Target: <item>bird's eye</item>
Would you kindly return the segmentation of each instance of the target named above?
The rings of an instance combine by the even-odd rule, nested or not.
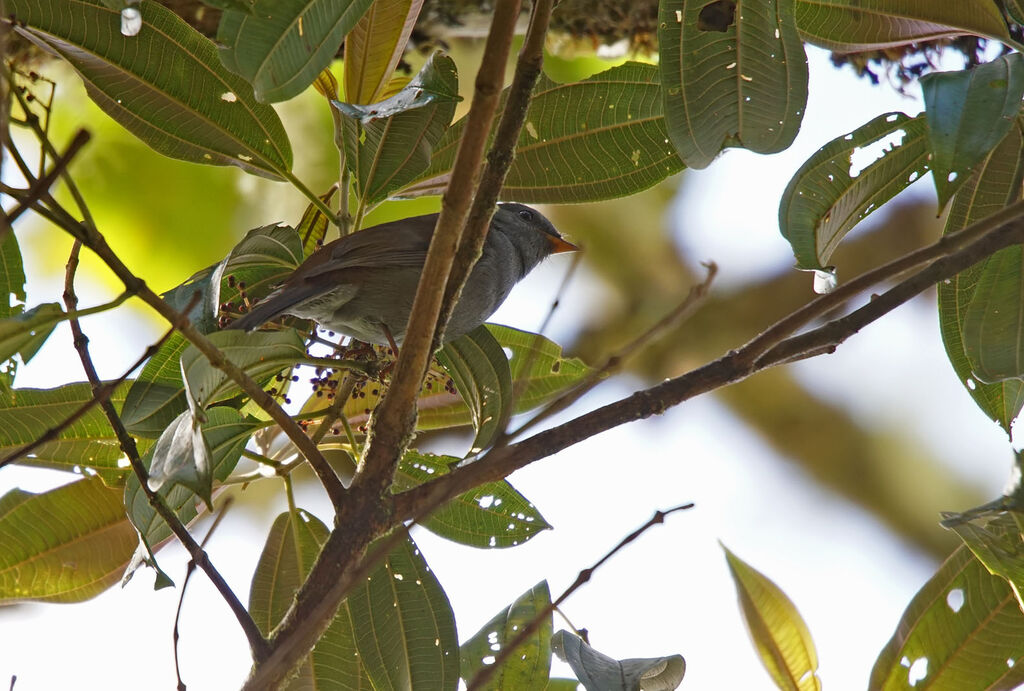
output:
[[[518,213],[521,218],[526,221],[532,221],[534,217],[533,213],[528,210],[520,210]]]

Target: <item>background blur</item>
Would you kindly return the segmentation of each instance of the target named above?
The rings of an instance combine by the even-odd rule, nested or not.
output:
[[[861,688],[907,603],[957,541],[937,524],[939,510],[964,510],[997,496],[1008,476],[1012,454],[1005,435],[975,407],[944,358],[931,291],[847,342],[836,354],[770,371],[652,419],[613,430],[516,473],[510,480],[556,528],[513,550],[482,551],[447,543],[418,528],[413,534],[451,599],[463,640],[537,581],[548,579],[553,596],[657,509],[693,501],[697,506],[654,528],[604,566],[562,610],[599,651],[618,658],[682,653],[689,667],[682,688],[771,688],[747,637],[718,540],[775,581],[799,607],[817,643],[821,677],[831,689]],[[688,171],[641,195],[608,203],[543,209],[561,230],[585,248],[583,264],[568,287],[547,335],[595,365],[678,303],[701,274],[700,261],[715,260],[721,268],[711,295],[698,314],[629,363],[628,373],[605,384],[559,419],[563,419],[705,362],[740,344],[811,297],[811,275],[797,272],[777,224],[778,201],[792,173],[819,147],[889,109],[914,115],[923,108],[914,85],[909,97],[832,67],[826,53],[810,47],[810,97],[801,134],[790,151],[769,157],[729,150],[706,171]],[[276,221],[296,223],[306,203],[292,188],[238,172],[171,161],[152,152],[95,109],[72,74],[47,70],[60,81],[53,128],[60,146],[77,126],[87,126],[95,137],[73,169],[100,227],[127,264],[160,291],[221,258],[248,228]],[[17,674],[17,689],[174,688],[171,630],[179,590],[152,591],[152,572],[143,571],[127,585],[80,605],[22,605],[0,608],[0,681]],[[191,689],[234,689],[248,672],[248,647],[232,616],[202,574],[191,580],[183,611],[180,649],[183,679]],[[940,228],[930,179],[918,183],[852,235],[834,257],[840,280],[937,238]],[[281,483],[267,480],[233,492],[237,500],[207,547],[212,559],[244,601],[269,525],[286,506]],[[296,172],[312,189],[326,189],[338,170],[326,104],[311,92],[279,107],[295,149]],[[134,301],[120,310],[82,321],[102,376],[115,377],[156,338],[165,325]],[[59,299],[69,244],[62,232],[32,220],[17,229],[30,279],[28,304]],[[540,326],[570,261],[556,256],[522,283],[492,321],[533,330]],[[43,387],[84,379],[66,326],[60,327],[30,366],[19,369],[18,387]],[[42,491],[75,478],[51,471],[9,467],[0,472],[0,490]],[[120,287],[87,256],[78,283],[83,307],[111,299]],[[545,69],[557,80],[576,79],[611,66],[607,61],[550,58]],[[328,521],[331,513],[318,485],[306,473],[297,487],[297,504]],[[386,204],[368,222],[437,210],[433,199]],[[159,553],[161,565],[181,587],[187,555],[174,544]],[[465,88],[472,83],[479,47],[459,44],[453,50]],[[458,440],[441,438],[431,441],[440,450]]]

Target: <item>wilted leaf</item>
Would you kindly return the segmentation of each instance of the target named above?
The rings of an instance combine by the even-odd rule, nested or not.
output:
[[[568,631],[562,630],[552,635],[551,646],[556,655],[570,665],[587,691],[671,691],[679,686],[685,673],[685,661],[681,655],[651,658],[617,660],[599,652]]]
[[[667,129],[685,165],[698,169],[708,166],[725,147],[741,147],[760,153],[773,153],[787,149],[797,135],[806,105],[808,71],[803,46],[798,35],[793,12],[794,0],[765,0],[755,3],[721,1],[663,0],[659,6],[659,63]]]
[[[372,0],[255,0],[252,13],[233,10],[226,11],[220,21],[218,32],[221,59],[227,68],[243,77],[254,86],[257,100],[265,103],[286,100],[301,93],[333,59],[346,34],[356,23],[370,5]]]
[[[92,99],[115,120],[163,155],[201,163],[238,166],[248,172],[279,179],[290,170],[292,162],[291,145],[273,108],[257,103],[250,87],[243,79],[226,71],[218,59],[214,45],[169,10],[149,0],[138,3],[145,24],[137,36],[121,36],[119,12],[87,0],[5,0],[5,12],[16,15],[18,33],[67,60],[81,76]]]
[[[939,209],[944,208],[951,195],[964,183],[974,166],[982,161],[1009,131],[1021,107],[1021,99],[1024,94],[1024,56],[1014,53],[967,70],[931,73],[921,78],[927,116],[929,142],[933,153],[931,165],[939,200]]]
[[[821,681],[817,674],[818,661],[815,647],[809,631],[795,606],[782,590],[769,579],[736,556],[722,545],[734,581],[746,625],[762,662],[779,688],[795,691],[817,691],[821,689]]]
[[[780,204],[779,222],[782,233],[792,246],[799,269],[825,269],[833,252],[847,232],[867,216],[924,174],[929,168],[924,116],[909,118],[900,112],[881,115],[854,131],[829,142],[804,163],[787,186]]]
[[[512,605],[497,614],[460,648],[461,662],[461,676],[468,684],[482,667],[492,664],[497,653],[507,647],[550,603],[550,594],[547,582],[542,581],[517,599]],[[508,657],[502,666],[481,689],[544,689],[548,686],[551,655],[552,616],[548,614],[535,632]]]

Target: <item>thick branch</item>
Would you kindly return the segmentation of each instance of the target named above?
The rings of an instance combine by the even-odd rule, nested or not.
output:
[[[418,518],[462,493],[485,482],[503,479],[518,469],[611,428],[660,413],[691,398],[742,380],[762,369],[833,350],[848,337],[937,282],[949,278],[1005,247],[1024,243],[1024,202],[1019,202],[957,233],[949,234],[932,245],[888,263],[849,282],[832,293],[820,297],[780,321],[742,347],[695,370],[595,410],[508,447],[493,450],[479,460],[395,497],[395,521]],[[810,321],[830,312],[870,287],[924,264],[923,268],[856,311],[801,335],[791,335]]]

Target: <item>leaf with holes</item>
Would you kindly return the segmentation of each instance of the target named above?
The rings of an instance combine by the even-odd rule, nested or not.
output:
[[[831,255],[842,239],[855,225],[929,170],[926,125],[923,116],[910,118],[900,112],[881,115],[854,131],[829,142],[804,163],[788,184],[780,204],[779,223],[782,233],[792,247],[800,270],[825,269]],[[858,157],[873,156],[870,163],[863,165]]]
[[[990,385],[976,380],[965,348],[964,335],[964,318],[982,276],[986,273],[996,271],[1001,264],[991,262],[997,254],[969,268],[937,286],[940,329],[948,357],[958,378],[981,409],[1009,434],[1013,422],[1024,406],[1024,382],[1013,377]],[[1019,120],[1004,139],[984,159],[953,198],[943,233],[955,232],[1002,209],[1020,198],[1024,175],[1024,131]],[[1015,304],[1024,301],[1024,296],[1019,294],[1012,299]],[[986,349],[984,341],[973,344],[975,348]],[[1017,248],[1008,248],[1000,252],[1014,253]]]
[[[94,406],[72,424],[63,428],[55,439],[44,443],[31,452],[30,457],[19,457],[16,464],[46,467],[67,471],[80,471],[87,468],[97,473],[108,483],[114,484],[127,470],[118,463],[122,456],[117,439],[100,407]],[[0,458],[16,451],[35,441],[51,429],[59,426],[84,404],[93,398],[91,387],[88,383],[74,383],[51,389],[13,389],[8,405],[0,406]],[[121,409],[128,387],[127,383],[118,387],[109,398],[117,411]]]
[[[1021,99],[1024,94],[1024,56],[1013,53],[971,69],[928,74],[921,78],[927,117],[929,140],[933,154],[931,165],[941,210],[958,187],[963,184],[970,173],[1007,134],[1021,108]]]
[[[106,487],[98,477],[79,480],[47,492],[36,494],[16,489],[0,497],[0,535],[18,537],[0,540],[0,603],[31,600],[51,602],[79,602],[93,597],[115,583],[121,570],[132,554],[136,541],[135,531],[125,517],[119,490]]]
[[[579,203],[623,197],[646,189],[685,168],[669,141],[664,117],[657,66],[629,61],[580,82],[559,84],[541,74],[534,89],[512,163],[499,198],[527,203]],[[395,196],[404,197],[441,194],[446,188],[466,120],[462,118],[450,128],[437,146],[426,171]]]
[[[329,534],[328,528],[315,516],[301,509],[279,515],[273,523],[252,579],[248,609],[263,634],[268,635],[281,620],[294,598],[296,592],[306,578],[319,551]],[[342,603],[331,623],[285,688],[292,689],[323,688],[352,689],[370,689],[371,685],[357,653],[348,601]]]
[[[6,0],[5,11],[17,16],[19,34],[68,61],[81,76],[92,99],[111,117],[163,155],[195,162],[219,165],[234,165],[261,176],[281,178],[291,169],[292,153],[283,126],[272,107],[255,102],[252,89],[243,79],[223,69],[212,43],[159,3],[144,0],[138,4],[144,23],[138,35],[128,38],[120,34],[120,13],[87,0]]]
[[[744,620],[763,664],[779,688],[803,691],[820,691],[821,681],[817,674],[818,661],[815,647],[808,628],[793,603],[775,583],[736,556],[722,545],[737,592]]]
[[[493,660],[497,652],[505,649],[520,632],[533,622],[551,603],[547,581],[542,581],[521,596],[510,606],[501,611],[460,647],[462,677],[468,685],[478,671]],[[548,686],[551,655],[552,616],[549,612],[542,620],[538,629],[511,654],[502,666],[481,689],[544,689]]]
[[[293,366],[305,357],[306,353],[303,339],[295,329],[285,329],[280,331],[264,332],[221,331],[208,336],[211,342],[219,348],[225,357],[255,379],[273,375]],[[240,390],[237,384],[223,372],[212,365],[200,351],[193,346],[189,346],[181,356],[181,370],[190,409],[200,411],[210,404],[237,394]]]
[[[804,40],[833,51],[854,52],[879,49],[968,33],[1002,39],[1008,38],[1007,29],[996,3],[989,0],[957,0],[953,2],[937,2],[933,0],[796,0],[794,11],[800,34]]]
[[[788,148],[798,132],[807,99],[807,62],[793,15],[794,0],[767,0],[755,3],[696,0],[663,0],[659,6],[659,61],[665,117],[669,134],[684,163],[691,168],[706,168],[725,147],[741,147],[760,153],[774,153]]]
[[[1020,607],[1024,610],[1024,544],[1022,541],[1020,529],[1013,517],[1005,513],[991,519],[987,515],[971,520],[955,520],[948,524],[975,556],[992,574],[1006,579]],[[944,513],[942,517],[946,520],[959,515]]]
[[[376,0],[346,37],[344,49],[344,78],[346,99],[355,104],[369,104],[380,98],[389,80],[405,51],[414,26],[423,4],[423,0]]]
[[[411,181],[429,165],[432,153],[451,122],[458,100],[458,78],[455,63],[450,57],[437,53],[432,56],[412,81],[397,94],[382,102],[365,106],[360,106],[334,101],[332,105],[345,116],[344,135],[346,162],[358,184],[359,196],[363,204],[372,204],[383,200],[392,192]]]
[[[1024,638],[1024,617],[1012,592],[1005,580],[989,573],[965,546],[960,546],[913,598],[901,618],[892,637],[876,660],[869,682],[870,690],[894,691],[908,688],[908,672],[912,679],[925,680],[929,689],[1013,689],[1024,682],[1024,655],[1020,643]]]
[[[480,548],[506,548],[522,544],[550,526],[534,505],[505,480],[482,484],[445,504],[419,523],[435,534],[458,543]],[[451,456],[441,456],[410,450],[403,455],[395,475],[393,490],[397,492],[406,490],[447,473],[461,459]]]
[[[555,654],[570,665],[580,681],[588,691],[632,691],[643,688],[660,689],[671,691],[679,686],[685,673],[685,662],[682,656],[677,655],[655,658],[637,658],[618,660],[610,657],[594,649],[577,636],[562,630],[552,636],[551,645]]]
[[[453,612],[445,593],[414,542],[408,538],[391,551],[377,569],[366,579],[353,588],[347,600],[353,620],[360,623],[355,632],[356,645],[360,659],[374,688],[452,690],[457,689],[459,674],[458,643]]]
[[[354,27],[373,0],[256,0],[252,13],[233,10],[225,11],[220,21],[217,38],[221,45],[220,58],[228,69],[240,75],[253,85],[257,99],[263,103],[282,101],[296,96],[309,86],[321,71],[329,66],[348,31]]]

